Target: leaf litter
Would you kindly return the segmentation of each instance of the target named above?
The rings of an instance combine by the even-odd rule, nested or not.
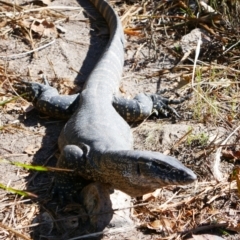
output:
[[[130,73],[129,69],[139,77],[140,84],[142,75],[154,81],[160,77],[166,79],[171,84],[170,95],[178,91],[183,94],[195,88],[197,92],[190,100],[184,103],[181,112],[186,119],[194,124],[200,123],[222,127],[226,130],[225,138],[239,126],[239,60],[239,32],[234,30],[239,28],[239,19],[235,18],[239,15],[240,7],[237,1],[233,2],[223,1],[219,5],[214,0],[211,4],[202,1],[189,5],[187,1],[135,1],[129,5],[122,1],[111,1],[122,18],[125,33],[129,41],[137,45],[136,49],[126,46],[127,51],[134,51],[132,59],[126,59],[126,74]],[[175,144],[174,148],[169,148],[168,152],[172,155],[180,155],[180,159],[198,174],[199,180],[194,186],[186,187],[173,187],[163,188],[134,201],[133,215],[138,221],[138,228],[142,231],[153,235],[153,239],[179,239],[192,237],[192,239],[214,239],[215,235],[209,236],[196,234],[208,231],[221,235],[226,239],[231,239],[230,232],[240,232],[239,198],[240,186],[239,161],[239,132],[235,133],[232,137],[225,142],[220,143],[210,142],[203,147],[197,137],[190,145],[186,144],[186,139],[191,131],[187,131]],[[58,29],[56,25],[58,21],[68,21],[69,17],[52,9],[45,8],[50,2],[42,1],[43,8],[39,11],[31,11],[32,5],[22,7],[0,1],[1,12],[0,33],[1,37],[7,39],[11,34],[23,40],[28,48],[27,52],[35,49],[44,42],[49,42],[58,37]],[[0,218],[3,211],[11,211],[17,224],[13,225],[13,217],[9,221],[6,216],[2,219],[0,236],[4,239],[8,237],[30,239],[29,233],[32,219],[38,211],[33,202],[29,208],[17,198],[3,193],[3,203],[0,207]],[[7,86],[18,78],[18,73],[6,71],[4,63],[0,66],[1,76],[1,83],[0,102],[9,101],[1,106],[1,113],[14,111],[19,112],[19,105],[28,105],[25,101],[18,99],[11,100],[14,96]],[[194,82],[191,85],[191,77],[193,72],[196,40],[187,35],[198,28],[201,37],[207,34],[207,41],[200,44],[200,55],[197,60]],[[214,160],[215,152],[221,147],[219,158],[225,169],[220,168],[216,171],[223,171],[224,178],[218,181],[214,178],[211,164]],[[163,54],[163,50],[175,60],[171,67],[166,67],[152,64]],[[151,126],[151,121],[155,124],[160,120],[150,120],[150,123],[146,122],[136,128],[138,138],[144,137],[141,131]],[[198,161],[196,154],[197,150],[202,152],[201,161],[194,164],[188,159],[190,157]],[[183,43],[187,46],[193,44],[185,57]],[[30,145],[27,151],[31,155],[36,146]],[[29,214],[24,216],[23,209]],[[3,58],[11,57],[11,53]],[[35,0],[33,4],[41,2]],[[53,217],[49,215],[52,223]],[[16,220],[21,218],[25,221]]]

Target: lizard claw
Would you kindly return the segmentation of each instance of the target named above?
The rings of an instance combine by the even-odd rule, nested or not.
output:
[[[80,200],[80,193],[84,186],[85,187],[87,185],[88,181],[85,180],[78,176],[77,176],[73,178],[69,178],[69,176],[67,173],[59,175],[56,172],[56,175],[53,188],[51,192],[52,197],[57,197],[62,205],[63,205],[67,202],[79,202]]]
[[[13,86],[18,94],[24,94],[24,99],[25,99],[30,102],[35,102],[39,96],[40,96],[43,91],[45,86],[42,84],[24,81],[21,82],[13,84]]]
[[[161,95],[156,94],[152,94],[151,96],[153,104],[153,112],[159,114],[159,113],[166,117],[169,117],[170,114],[172,114],[176,117],[179,118],[181,117],[178,113],[173,107],[169,106],[171,104],[179,104],[183,102],[187,99],[189,99],[190,96],[188,94],[186,97],[176,100],[170,100],[161,96]]]

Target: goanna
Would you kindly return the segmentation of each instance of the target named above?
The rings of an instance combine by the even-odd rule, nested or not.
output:
[[[110,184],[114,189],[118,189],[132,196],[140,196],[161,187],[168,185],[176,185],[189,184],[196,180],[196,175],[176,159],[172,157],[164,155],[158,152],[144,151],[137,151],[133,150],[133,140],[130,128],[126,121],[137,121],[142,120],[149,116],[153,111],[159,111],[163,108],[168,106],[168,102],[160,96],[156,94],[149,95],[141,93],[131,100],[127,100],[117,96],[123,68],[124,56],[124,36],[120,21],[117,15],[105,0],[90,0],[105,19],[108,25],[110,32],[110,39],[100,59],[86,81],[83,91],[79,94],[68,96],[63,96],[59,95],[56,89],[45,84],[23,82],[14,86],[19,93],[26,92],[25,98],[33,103],[38,110],[51,116],[66,118],[72,115],[61,132],[58,142],[61,153],[57,166],[61,168],[75,169],[75,174],[63,173],[57,173],[55,184],[55,190],[62,196],[68,196],[72,194],[83,187],[82,179]]]

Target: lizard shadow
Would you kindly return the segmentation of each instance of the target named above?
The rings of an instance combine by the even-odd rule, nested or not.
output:
[[[98,60],[101,56],[105,47],[106,46],[109,39],[108,31],[107,33],[101,33],[102,29],[107,29],[107,24],[105,20],[103,18],[92,5],[89,4],[89,1],[85,0],[77,0],[77,1],[85,10],[85,14],[84,12],[85,17],[89,19],[90,29],[90,46],[88,50],[87,55],[80,68],[79,72],[76,77],[74,82],[78,85],[83,85],[85,82],[88,75],[90,74]],[[92,16],[94,16],[94,20]]]
[[[88,225],[89,225],[89,221],[83,207],[79,203],[72,204],[62,207],[57,199],[51,198],[51,194],[50,190],[53,182],[53,173],[50,172],[46,173],[34,173],[27,177],[27,190],[36,193],[38,196],[37,203],[39,207],[39,212],[32,222],[40,225],[32,228],[31,231],[32,238],[36,240],[43,237],[54,239],[65,239],[85,234],[90,231]],[[58,121],[50,119],[39,118],[39,113],[34,109],[26,118],[21,120],[26,127],[34,127],[40,125],[44,129],[44,133],[40,143],[41,147],[34,155],[32,164],[39,165],[45,164],[48,166],[55,166],[57,161],[57,154],[59,154],[57,146],[57,140],[62,128],[64,127],[65,121]],[[91,72],[101,55],[107,42],[108,38],[99,36],[95,31],[90,31],[90,45],[85,59],[75,79],[75,84],[82,86],[90,72]],[[97,11],[87,0],[77,0],[78,4],[83,8],[90,22],[90,29],[96,29],[96,23],[91,16],[93,16],[102,20],[97,23],[105,21]],[[105,202],[107,210],[111,211],[112,209],[110,197]],[[111,221],[112,213],[107,215],[104,225]],[[105,226],[101,226],[102,230]]]

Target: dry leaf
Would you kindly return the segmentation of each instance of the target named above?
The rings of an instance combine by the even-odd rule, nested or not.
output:
[[[28,19],[24,19],[20,21],[19,20],[19,25],[23,27],[30,28],[30,27],[32,20]]]
[[[203,1],[201,1],[199,2],[204,12],[211,13],[215,13],[216,11],[209,5],[205,2]]]
[[[2,19],[4,20],[0,21],[0,28],[2,28],[6,26],[8,22],[6,21],[8,20]]]
[[[60,33],[66,33],[67,31],[64,27],[57,25],[59,26],[56,26],[57,31]]]
[[[5,106],[5,110],[8,112],[13,110],[18,111],[22,110],[21,109],[21,107],[19,107],[15,104],[17,103],[11,102],[9,104],[8,102]]]
[[[124,31],[124,33],[128,35],[135,36],[143,37],[144,36],[141,32],[141,31],[135,29],[125,28]]]
[[[162,189],[158,189],[154,191],[154,192],[146,194],[143,195],[142,198],[143,201],[149,201],[153,199],[156,199],[158,197],[161,190]]]
[[[240,169],[238,166],[236,170],[236,176],[235,174],[237,185],[239,195],[240,193]]]
[[[27,219],[32,220],[34,217],[36,213],[36,206],[33,205],[33,206],[28,209],[29,211],[26,216],[27,216]]]
[[[170,233],[174,232],[173,231],[174,223],[168,219],[166,218],[161,218],[161,220],[156,220],[152,222],[147,224],[147,227],[150,229],[161,231],[166,230]]]
[[[34,21],[32,25],[31,26],[31,30],[37,33],[42,36],[55,37],[58,35],[57,30],[55,26],[52,22],[48,22],[47,20],[43,19],[44,20],[40,20]]]
[[[240,223],[235,224],[231,223],[230,223],[228,227],[227,225],[227,229],[232,230],[230,231],[240,232]]]
[[[122,85],[119,87],[119,90],[121,93],[126,94],[126,91]]]
[[[223,156],[228,159],[232,159],[237,160],[235,159],[240,159],[240,151],[233,151],[229,149],[225,150],[222,151],[222,156]]]
[[[29,104],[22,106],[23,111],[26,113],[27,113],[33,110],[34,109],[35,109],[33,105]]]
[[[31,145],[30,145],[23,151],[30,155],[34,155],[40,148],[40,146],[36,145],[35,146]]]
[[[156,220],[152,222],[147,224],[147,227],[150,229],[158,230],[163,228],[162,224],[160,220]]]
[[[57,37],[58,33],[56,28],[53,22],[48,22],[48,21],[44,19],[34,19],[30,18],[32,19],[25,19],[19,22],[19,25],[23,27],[25,27],[31,30],[36,33],[37,33],[41,36],[56,37]]]
[[[231,182],[235,180],[236,180],[238,192],[239,195],[240,193],[240,167],[238,166],[236,166],[233,171],[231,175],[230,176],[229,181]]]
[[[36,0],[31,3],[38,6],[48,6],[51,2],[51,0]]]
[[[223,240],[225,239],[216,235],[207,234],[203,234],[201,235],[192,235],[194,236],[190,239],[193,240]],[[189,238],[188,240],[190,240]]]

